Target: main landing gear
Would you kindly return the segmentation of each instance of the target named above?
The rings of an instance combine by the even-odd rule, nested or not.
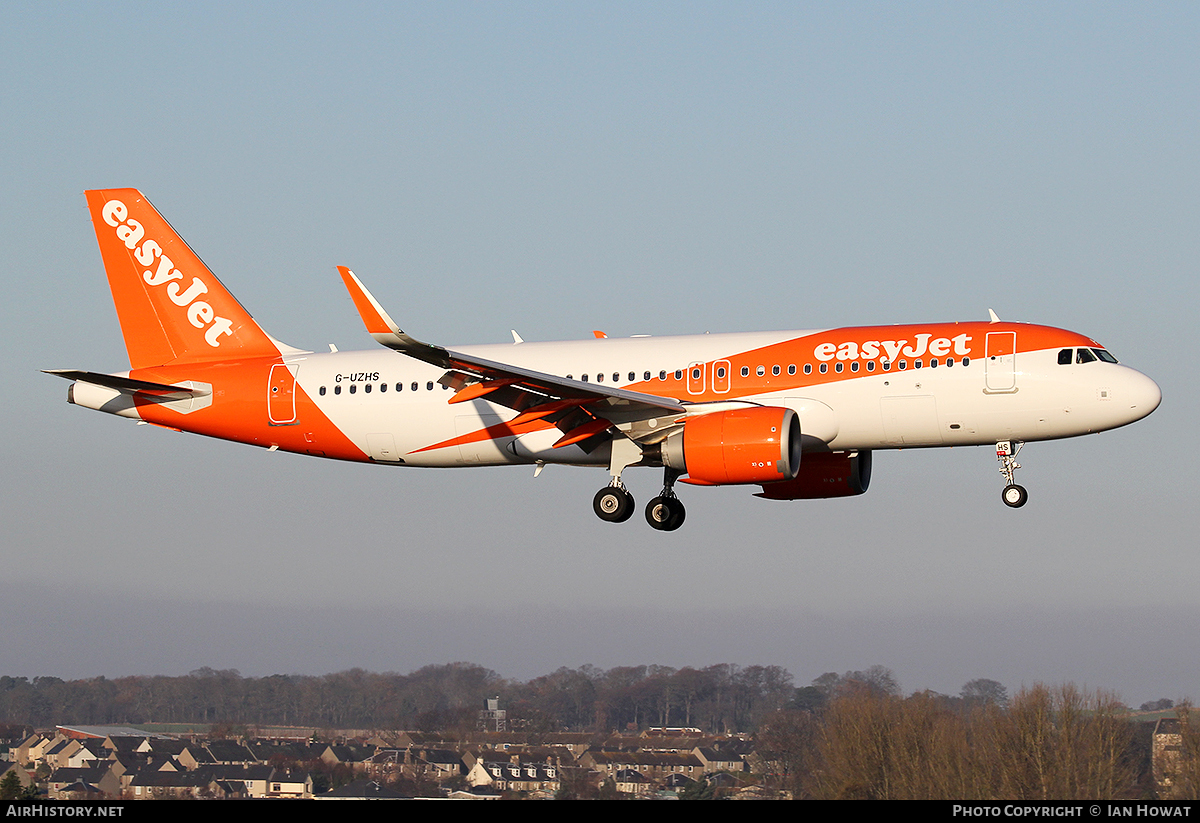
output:
[[[674,482],[680,476],[680,472],[667,468],[665,472],[664,488],[659,496],[652,499],[645,509],[646,520],[652,528],[662,531],[674,531],[682,525],[686,516],[685,507],[673,491]],[[632,515],[636,505],[632,496],[622,483],[619,477],[615,477],[610,485],[598,491],[594,498],[593,509],[599,518],[606,521],[619,523],[627,521]]]
[[[1015,483],[1014,472],[1022,466],[1014,459],[1023,446],[1023,441],[998,441],[997,446],[997,458],[1001,464],[999,471],[1004,477],[1007,484],[1001,493],[1004,504],[1012,508],[1020,508],[1028,501],[1028,493],[1024,487]]]
[[[673,490],[675,480],[680,476],[679,472],[670,468],[665,468],[665,475],[664,488],[659,496],[651,500],[646,509],[645,515],[647,521],[653,529],[665,531],[674,531],[682,525],[686,516],[686,511],[682,503],[676,496]]]

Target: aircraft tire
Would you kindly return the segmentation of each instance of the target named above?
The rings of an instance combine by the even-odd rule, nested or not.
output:
[[[664,531],[674,531],[681,526],[685,518],[685,509],[682,503],[676,498],[655,497],[646,507],[645,514],[648,524],[654,529]]]
[[[613,486],[609,486],[600,490],[594,497],[593,506],[595,513],[600,519],[610,522],[625,522],[632,514],[635,504],[631,495],[623,489]]]
[[[1019,508],[1025,505],[1028,499],[1028,494],[1026,490],[1023,486],[1013,484],[1005,487],[1002,493],[1002,499],[1005,504],[1012,508]]]

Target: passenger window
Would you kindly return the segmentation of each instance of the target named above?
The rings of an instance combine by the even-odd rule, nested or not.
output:
[[[651,372],[649,371],[645,371],[643,380],[646,381],[650,381],[652,377]]]
[[[826,374],[828,369],[828,364],[824,363],[820,363],[819,370],[821,374]]]
[[[434,384],[432,381],[428,381],[426,387],[427,391],[432,391],[433,389]]]
[[[338,385],[334,387],[334,394],[336,395],[340,395],[341,393],[341,387],[342,386]]]
[[[395,387],[397,392],[399,392],[403,391],[403,383],[398,382]]]
[[[587,383],[585,382],[589,382],[589,378],[587,374],[583,374],[581,377],[581,381]]]
[[[875,367],[875,361],[872,360],[867,362],[866,368],[868,372],[874,371]]]
[[[889,371],[891,367],[890,361],[884,360],[882,363],[882,369],[885,371]]]
[[[365,393],[370,393],[372,390],[372,384],[369,383],[365,385],[364,389]]]
[[[795,364],[789,364],[788,369],[788,373],[790,376],[796,374],[796,368]]]
[[[839,361],[835,365],[835,372],[839,373],[843,372],[844,367],[843,363]]]
[[[693,368],[691,374],[692,380],[700,380],[702,372],[700,368]]]
[[[809,376],[812,372],[812,365],[810,364],[805,364],[804,369],[804,373]]]
[[[355,394],[357,389],[356,384],[351,383],[349,387],[349,393],[351,394]]]
[[[745,378],[749,376],[749,366],[743,366],[740,371],[741,377]]]
[[[680,380],[683,378],[683,374],[682,370],[676,370],[674,373],[674,380]]]
[[[931,358],[930,365],[931,368],[936,368],[938,365],[938,360],[935,358]]]
[[[856,373],[859,369],[859,362],[854,360],[851,364],[851,371]]]
[[[319,389],[319,395],[321,396],[325,396],[326,394],[326,387],[322,385]]]
[[[781,373],[781,369],[779,365],[774,365],[772,368],[772,372],[773,376],[779,376]]]
[[[380,391],[382,392],[386,392],[387,390],[387,384],[385,383],[381,383],[380,387]]]
[[[756,367],[756,374],[759,378],[765,376],[765,366],[760,365]]]
[[[602,383],[604,379],[604,377],[603,373],[598,373],[596,376],[596,382],[598,383]]]
[[[907,362],[908,361],[902,360],[898,362],[898,368],[901,370],[905,370],[907,367]]]
[[[717,369],[716,376],[722,379],[726,376],[726,369],[722,366]]]
[[[659,374],[659,380],[664,382],[667,378],[667,373],[665,370],[661,370]]]
[[[619,383],[620,381],[619,373],[615,372],[613,374],[613,382],[615,383]]]
[[[970,361],[970,357],[964,357],[962,360],[962,364],[964,367],[969,365]]]
[[[637,379],[636,378],[635,372],[629,372],[628,375],[628,382],[633,382]]]

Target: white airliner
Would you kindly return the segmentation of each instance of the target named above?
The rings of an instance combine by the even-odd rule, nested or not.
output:
[[[132,369],[112,374],[66,370],[49,372],[73,381],[67,400],[82,406],[175,429],[301,454],[395,466],[443,467],[559,464],[607,467],[611,480],[594,497],[597,516],[616,523],[630,518],[635,505],[621,478],[626,467],[647,466],[663,468],[663,488],[644,510],[651,527],[669,532],[682,525],[685,514],[674,484],[760,486],[758,496],[776,501],[860,495],[870,485],[872,449],[995,444],[1004,479],[1003,502],[1014,509],[1026,503],[1027,491],[1013,481],[1022,442],[1071,437],[1124,426],[1150,414],[1162,400],[1158,385],[1083,335],[1051,327],[999,321],[905,325],[776,332],[612,339],[596,331],[592,339],[562,342],[509,344],[445,348],[422,342],[401,331],[350,270],[338,268],[369,333],[385,348],[372,351],[316,353],[285,346],[265,333],[139,191],[122,189],[86,193]]]

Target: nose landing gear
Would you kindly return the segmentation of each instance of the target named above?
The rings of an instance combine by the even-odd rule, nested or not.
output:
[[[1023,446],[1023,441],[998,441],[997,446],[997,457],[1001,465],[999,471],[1004,477],[1007,484],[1001,493],[1004,504],[1012,508],[1020,508],[1028,501],[1028,492],[1023,486],[1016,484],[1014,479],[1015,471],[1022,466],[1014,459]]]

